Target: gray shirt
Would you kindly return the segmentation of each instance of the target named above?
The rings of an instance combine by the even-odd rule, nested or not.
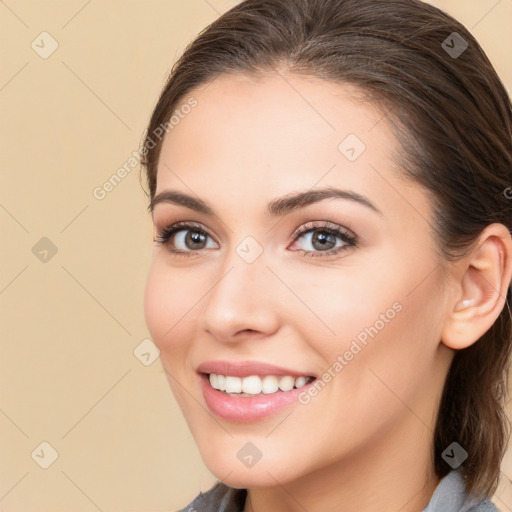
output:
[[[457,469],[450,472],[439,483],[428,505],[422,512],[501,512],[491,501],[484,497],[467,496],[464,482],[461,472]],[[247,494],[246,489],[235,489],[218,482],[214,487],[205,493],[201,493],[186,507],[178,512],[242,512]]]

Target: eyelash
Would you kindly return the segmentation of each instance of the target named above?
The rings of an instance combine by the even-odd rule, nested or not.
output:
[[[318,231],[339,237],[346,244],[343,246],[324,251],[306,251],[302,249],[295,250],[307,257],[321,257],[332,256],[350,248],[358,246],[358,239],[340,226],[325,221],[322,225],[318,225],[311,222],[306,224],[294,233],[293,243],[302,236],[310,232]],[[184,251],[170,248],[169,242],[172,236],[178,232],[187,230],[207,236],[211,236],[199,224],[183,221],[169,226],[161,230],[153,241],[160,245],[169,245],[169,251],[178,256],[190,257],[198,253],[200,250],[192,250]]]

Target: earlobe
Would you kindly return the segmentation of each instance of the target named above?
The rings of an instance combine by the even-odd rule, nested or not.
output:
[[[455,264],[460,267],[459,278],[455,288],[454,300],[448,303],[450,309],[447,315],[443,329],[441,340],[443,344],[452,349],[461,349],[466,348],[476,342],[494,323],[504,307],[508,289],[512,276],[512,241],[509,230],[502,224],[491,224],[483,231],[470,254]]]

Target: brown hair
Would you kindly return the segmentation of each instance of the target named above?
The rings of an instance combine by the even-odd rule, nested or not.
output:
[[[505,192],[512,184],[512,106],[506,90],[479,44],[462,24],[442,11],[418,0],[246,0],[228,11],[199,34],[175,64],[153,112],[141,151],[151,199],[155,195],[158,162],[162,140],[154,141],[154,133],[169,121],[180,101],[196,87],[227,73],[244,73],[254,75],[284,65],[290,72],[354,85],[387,111],[400,146],[396,158],[405,176],[424,186],[431,193],[434,216],[432,231],[440,255],[448,262],[463,257],[486,225],[496,222],[512,228],[512,202]],[[442,479],[451,469],[440,454],[455,440],[469,455],[461,467],[468,492],[491,496],[497,488],[501,462],[508,442],[510,425],[505,410],[512,336],[509,286],[506,304],[493,326],[473,345],[456,353],[446,380],[438,414],[432,449],[435,473]]]

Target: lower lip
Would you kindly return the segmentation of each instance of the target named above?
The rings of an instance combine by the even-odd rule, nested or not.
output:
[[[312,385],[314,381],[307,384],[300,388],[295,388],[289,391],[279,391],[269,394],[261,394],[250,397],[245,397],[231,396],[222,391],[213,388],[209,382],[208,375],[200,374],[201,384],[204,398],[208,407],[212,413],[226,420],[241,422],[252,422],[276,413],[280,411],[291,404],[298,403],[298,395]]]

